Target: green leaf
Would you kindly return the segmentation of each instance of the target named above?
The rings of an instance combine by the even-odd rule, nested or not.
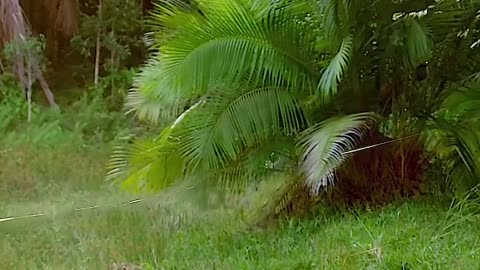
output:
[[[349,65],[353,47],[353,39],[351,35],[350,35],[343,40],[343,41],[338,52],[323,73],[319,83],[318,88],[320,95],[324,101],[335,95],[338,89],[338,85],[341,80]]]
[[[420,24],[419,20],[415,19],[408,18],[407,22],[407,34],[406,41],[407,49],[410,61],[414,65],[427,60],[431,56],[432,50],[432,42],[430,37],[431,33],[427,29],[425,25]]]
[[[157,11],[153,18],[161,23],[173,28],[173,35],[166,40],[162,40],[153,48],[159,48],[159,52],[153,56],[151,61],[142,71],[138,78],[135,88],[131,91],[127,104],[130,109],[137,112],[137,116],[151,120],[177,115],[181,100],[187,97],[205,94],[211,87],[215,87],[219,82],[236,83],[248,79],[263,85],[269,85],[287,88],[298,93],[305,91],[313,92],[315,83],[318,79],[313,63],[315,35],[306,29],[311,26],[299,23],[295,16],[299,13],[293,8],[274,9],[275,4],[271,3],[272,8],[265,7],[265,4],[260,5],[254,0],[243,1],[237,0],[214,0],[207,3],[199,2],[203,15],[192,13],[185,15],[185,11],[173,6],[167,6],[168,13],[164,8]],[[188,17],[182,23],[178,20]]]
[[[107,179],[122,182],[122,187],[134,191],[151,190],[156,191],[168,187],[175,182],[183,178],[185,163],[183,159],[178,153],[169,139],[171,128],[169,127],[162,132],[159,137],[154,140],[140,141],[135,141],[132,145],[125,147],[119,147],[113,152],[107,167],[108,171]]]
[[[134,86],[129,92],[126,101],[125,105],[128,113],[135,113],[138,118],[142,120],[148,120],[156,123],[162,120],[170,120],[177,116],[183,105],[183,101],[187,95],[177,92],[167,90],[171,83],[162,74],[163,65],[159,56],[156,55],[151,57],[146,65],[141,70],[135,79]]]
[[[239,87],[227,90],[218,89],[212,92],[203,99],[203,103],[182,119],[174,129],[172,135],[178,143],[178,150],[191,166],[201,166],[212,169],[222,168],[228,162],[237,160],[239,156],[245,149],[263,142],[273,135],[278,134],[296,134],[304,123],[305,117],[291,94],[284,89],[272,87],[248,88]]]

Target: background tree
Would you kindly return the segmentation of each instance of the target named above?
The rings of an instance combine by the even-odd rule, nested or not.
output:
[[[46,38],[47,44],[47,55],[54,64],[61,64],[57,62],[58,57],[65,54],[65,49],[68,48],[71,38],[77,33],[79,25],[79,5],[78,0],[52,0],[47,1],[25,0],[21,0],[20,4],[25,13],[26,17],[32,26],[33,35],[43,34]]]
[[[80,31],[72,40],[72,46],[85,57],[95,56],[95,74],[100,75],[100,68],[103,63],[103,73],[110,74],[114,74],[118,72],[121,67],[126,65],[133,66],[132,54],[135,53],[136,58],[143,59],[143,43],[142,36],[138,33],[143,33],[143,21],[142,10],[137,0],[124,0],[120,1],[104,0],[101,5],[101,10],[97,8],[95,12],[85,10],[93,14],[82,13]],[[106,55],[99,57],[102,50]],[[98,79],[96,76],[95,80],[98,85]]]
[[[19,45],[29,41],[26,40],[31,36],[31,31],[23,15],[22,9],[18,0],[8,0],[0,2],[0,48],[4,48],[7,44],[11,43]],[[48,101],[52,107],[56,107],[56,105],[53,94],[48,86],[38,63],[33,63],[30,67],[26,68],[24,63],[29,62],[30,56],[23,54],[24,51],[19,48],[12,53],[13,64],[12,68],[22,84],[24,90],[29,89],[31,81],[24,74],[28,74],[35,80],[39,81],[43,89]],[[27,68],[29,72],[26,72]]]

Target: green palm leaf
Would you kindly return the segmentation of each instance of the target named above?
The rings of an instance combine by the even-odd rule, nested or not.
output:
[[[308,1],[316,8],[316,14],[320,19],[327,39],[331,41],[332,44],[336,45],[340,42],[349,34],[352,21],[353,14],[357,12],[358,8],[358,3],[362,3],[359,1],[331,0],[324,0],[320,1],[312,0]]]
[[[468,82],[463,86],[458,89],[454,89],[446,93],[447,96],[441,105],[441,107],[438,113],[444,118],[452,120],[459,119],[465,119],[462,121],[467,121],[471,123],[476,122],[478,123],[480,119],[480,81],[471,81],[473,82]]]
[[[323,73],[318,86],[322,99],[325,100],[334,95],[337,91],[339,82],[341,81],[345,72],[348,67],[350,60],[353,48],[353,39],[351,35],[350,35],[344,39],[337,54],[335,56],[330,63]]]
[[[454,190],[461,193],[475,186],[480,179],[480,136],[478,129],[480,126],[480,99],[478,82],[474,82],[459,89],[454,89],[446,92],[447,97],[441,105],[439,110],[432,119],[423,132],[427,147],[427,149],[441,159],[447,161],[446,165],[449,170],[449,177],[450,183]]]
[[[212,92],[204,98],[204,102],[182,120],[173,130],[172,135],[178,143],[178,150],[193,167],[199,166],[211,169],[219,169],[229,162],[237,160],[245,149],[266,141],[270,136],[281,133],[288,134],[295,134],[304,124],[305,118],[292,95],[284,89],[272,87],[248,88],[239,87],[231,90],[224,90],[218,89]]]
[[[158,190],[169,186],[183,177],[185,162],[168,139],[172,128],[166,128],[156,140],[136,141],[131,146],[123,147],[119,147],[113,151],[107,167],[108,171],[107,179],[118,181],[122,181],[122,187],[132,191],[153,190]]]
[[[134,86],[129,92],[127,97],[125,106],[128,113],[134,113],[140,120],[148,120],[153,122],[157,122],[161,120],[168,121],[174,119],[179,113],[181,108],[183,108],[185,99],[196,94],[194,90],[184,93],[169,91],[171,84],[162,74],[163,65],[160,56],[154,54],[135,79]]]
[[[407,34],[406,41],[407,49],[410,61],[414,66],[422,61],[426,61],[430,56],[432,51],[432,42],[430,36],[431,35],[426,26],[421,24],[418,19],[407,18],[409,19],[406,21],[407,27]]]
[[[294,8],[271,9],[259,8],[253,0],[214,0],[207,3],[200,2],[199,5],[204,15],[185,15],[185,11],[169,5],[158,11],[154,17],[159,23],[174,27],[172,37],[158,42],[159,54],[153,57],[152,63],[144,68],[138,79],[137,87],[132,90],[128,105],[141,116],[151,119],[178,114],[178,101],[184,97],[204,93],[220,81],[235,82],[248,78],[261,84],[286,87],[296,91],[312,91],[317,74],[313,65],[313,46],[315,38],[310,31],[305,31],[308,25],[297,23],[295,17],[298,13]],[[189,18],[179,24],[177,16]],[[157,109],[148,104],[158,104]]]
[[[199,173],[203,176],[203,181],[227,191],[244,191],[249,184],[260,182],[272,174],[287,173],[293,169],[295,164],[295,151],[296,149],[293,137],[279,135],[271,137],[267,140],[262,142],[243,151],[236,160],[232,160],[219,169],[213,170],[209,170]]]
[[[374,119],[373,114],[369,113],[362,113],[340,117],[334,117],[327,120],[310,128],[303,133],[299,145],[302,149],[301,164],[301,172],[305,175],[306,183],[311,189],[313,193],[318,193],[321,188],[333,183],[334,177],[334,170],[341,165],[348,155],[346,153],[354,148],[364,132],[368,127],[369,122]]]

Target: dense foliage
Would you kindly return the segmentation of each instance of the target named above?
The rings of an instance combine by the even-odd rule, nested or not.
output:
[[[474,187],[479,181],[478,145],[479,87],[478,79],[479,1],[474,1],[327,1],[294,0],[290,1],[223,0],[219,1],[196,1],[194,5],[167,3],[157,6],[152,18],[159,34],[154,40],[150,59],[138,76],[135,87],[128,96],[127,107],[141,119],[147,119],[166,126],[163,132],[153,140],[139,141],[115,154],[111,163],[111,177],[125,179],[124,185],[141,189],[166,187],[182,179],[196,182],[203,187],[211,184],[233,190],[241,190],[251,183],[273,175],[282,183],[272,198],[280,197],[273,205],[282,206],[299,193],[318,194],[336,182],[348,181],[340,178],[355,167],[358,173],[371,177],[373,182],[399,182],[391,196],[420,193],[420,184],[413,186],[404,182],[419,182],[431,163],[439,162],[454,192]],[[360,168],[349,158],[361,142],[384,142],[388,139],[406,139],[383,149],[392,153],[367,156],[371,162]],[[381,168],[385,158],[399,161]],[[383,192],[381,187],[370,192]]]

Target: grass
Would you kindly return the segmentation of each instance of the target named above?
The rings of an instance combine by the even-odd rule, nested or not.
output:
[[[102,180],[105,172],[103,165],[109,153],[109,145],[78,148],[70,144],[44,147],[19,145],[1,147],[0,217],[47,211],[49,216],[0,223],[0,269],[106,269],[114,262],[130,262],[140,265],[145,269],[438,269],[480,269],[480,219],[475,213],[477,205],[464,203],[461,210],[451,208],[447,200],[440,198],[424,198],[373,210],[346,211],[334,211],[330,209],[319,209],[309,218],[286,220],[268,228],[251,230],[239,216],[221,209],[200,211],[175,198],[175,194],[166,195],[160,199],[152,198],[137,204],[123,206],[119,203],[136,197],[131,194],[123,193]],[[99,209],[77,212],[71,211],[74,207],[95,205],[103,205]]]

